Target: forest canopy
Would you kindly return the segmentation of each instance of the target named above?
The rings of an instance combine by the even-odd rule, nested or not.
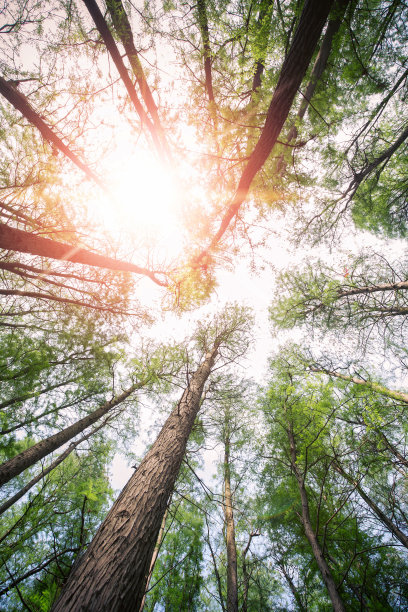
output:
[[[124,0],[6,0],[0,9],[0,376],[3,384],[0,400],[0,608],[9,611],[153,611],[404,610],[408,608],[407,436],[408,194],[407,162],[408,6],[403,0],[216,0],[135,2]]]

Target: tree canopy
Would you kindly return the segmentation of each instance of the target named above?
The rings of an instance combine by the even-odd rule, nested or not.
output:
[[[219,610],[229,612],[264,610],[404,610],[408,607],[407,408],[407,163],[408,5],[402,0],[218,0],[133,2],[126,0],[5,0],[0,10],[0,378],[3,386],[0,401],[0,608],[6,610]],[[128,465],[120,476],[117,461]]]

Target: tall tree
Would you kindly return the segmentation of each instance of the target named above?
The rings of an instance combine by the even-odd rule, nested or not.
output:
[[[202,356],[197,369],[189,376],[187,385],[180,400],[168,418],[155,442],[124,489],[105,520],[87,551],[70,576],[63,593],[53,610],[77,609],[79,601],[90,609],[129,610],[139,607],[144,595],[145,585],[154,548],[169,498],[172,492],[186,448],[187,442],[200,407],[200,401],[204,386],[216,363],[229,362],[236,359],[245,352],[248,342],[249,313],[241,309],[229,308],[210,325],[199,327],[195,337]],[[127,548],[122,547],[125,540]]]

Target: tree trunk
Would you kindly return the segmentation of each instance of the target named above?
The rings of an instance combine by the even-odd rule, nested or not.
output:
[[[147,127],[150,133],[158,151],[161,152],[161,144],[159,140],[154,126],[150,120],[139,99],[132,81],[129,75],[120,53],[117,47],[114,39],[99,7],[95,0],[83,0],[83,1],[91,16],[99,33],[101,36],[123,82],[134,107],[140,118],[143,125]]]
[[[304,484],[304,479],[297,465],[296,446],[293,431],[289,423],[287,433],[290,444],[290,450],[291,466],[297,480],[301,499],[301,504],[302,510],[301,519],[306,536],[309,542],[315,559],[322,576],[322,578],[326,586],[335,612],[347,612],[338,592],[337,588],[329,567],[325,559],[316,535],[313,529],[310,517],[307,493]]]
[[[154,124],[160,137],[163,147],[170,159],[170,154],[158,113],[158,109],[147,81],[134,43],[133,35],[130,23],[123,5],[122,0],[107,0],[106,4],[112,19],[115,30],[122,43],[134,74],[138,83],[142,97],[151,116]]]
[[[40,115],[33,109],[25,96],[10,82],[0,76],[0,92],[16,110],[17,110],[33,125],[38,129],[45,140],[58,149],[91,179],[99,185],[102,189],[106,189],[98,176],[85,164],[80,160],[78,156],[69,149],[64,143],[44,121]]]
[[[69,445],[64,452],[53,461],[47,468],[43,469],[30,481],[14,495],[3,503],[0,507],[0,516],[20,499],[36,484],[66,459],[78,445],[87,440],[103,427],[109,419],[109,416],[102,424],[95,428],[90,432]]]
[[[226,526],[227,565],[227,612],[238,612],[238,591],[237,568],[237,556],[235,536],[235,528],[233,512],[233,503],[231,491],[229,454],[230,456],[230,443],[228,434],[224,443],[225,447],[224,464],[224,514]]]
[[[335,468],[348,482],[352,484],[360,496],[379,519],[400,542],[408,549],[408,536],[403,533],[381,510],[373,500],[367,495],[359,484],[357,480],[345,472],[345,470],[336,462]]]
[[[191,377],[181,399],[168,418],[155,442],[124,489],[95,536],[91,544],[70,575],[61,596],[53,608],[53,612],[85,611],[90,612],[133,612],[139,610],[145,591],[146,581],[152,556],[168,501],[178,474],[191,430],[200,407],[200,400],[204,385],[212,369],[219,346],[217,342],[197,370]]]
[[[0,248],[7,250],[33,254],[59,260],[68,261],[112,270],[133,272],[139,274],[147,276],[157,284],[165,286],[167,285],[161,281],[149,270],[128,262],[124,262],[92,252],[82,248],[38,236],[33,233],[14,228],[0,222]]]
[[[230,223],[238,212],[246,197],[253,179],[264,164],[276,143],[282,128],[287,118],[294,99],[298,92],[299,87],[304,77],[318,42],[334,0],[306,0],[291,47],[282,67],[278,82],[269,107],[265,123],[258,141],[241,176],[236,193],[223,218],[219,228],[208,247],[196,259],[198,263],[205,258],[209,250],[213,249],[221,239]]]
[[[317,85],[326,67],[331,52],[333,40],[341,25],[345,11],[350,0],[338,0],[333,11],[335,15],[330,19],[311,73],[310,79],[302,98],[295,120],[289,130],[285,140],[287,145],[297,138],[298,132],[297,124],[302,121],[315,91]],[[287,165],[282,155],[278,160],[277,171],[280,174],[284,174]]]
[[[203,43],[204,69],[205,77],[205,86],[210,104],[214,102],[214,98],[212,78],[212,67],[211,50],[210,45],[208,24],[205,0],[198,0],[197,5],[199,24],[201,34]]]
[[[76,422],[72,425],[36,444],[22,452],[0,466],[0,486],[6,483],[37,462],[82,432],[130,396],[136,389],[141,387],[141,384],[135,384],[120,395],[107,402],[85,417]]]

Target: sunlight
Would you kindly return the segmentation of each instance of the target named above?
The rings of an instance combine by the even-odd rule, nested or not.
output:
[[[109,156],[108,161],[109,170],[103,178],[108,185],[108,193],[92,206],[106,229],[112,235],[127,235],[138,243],[153,249],[160,259],[175,258],[180,251],[182,242],[182,231],[180,215],[183,193],[175,172],[169,165],[160,160],[150,152],[142,149],[136,150],[123,141]]]

